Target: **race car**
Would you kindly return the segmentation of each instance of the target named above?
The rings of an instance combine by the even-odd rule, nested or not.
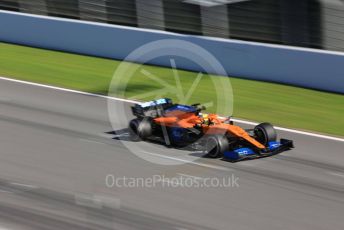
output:
[[[252,129],[244,129],[234,124],[230,117],[226,118],[221,117],[215,114],[205,114],[201,112],[205,107],[198,104],[188,105],[174,104],[171,99],[165,98],[155,100],[135,105],[131,107],[133,115],[137,117],[129,122],[129,127],[130,135],[134,141],[145,140],[149,140],[153,138],[159,138],[165,145],[174,147],[191,146],[195,149],[204,151],[206,157],[213,158],[221,158],[231,161],[241,161],[241,160],[271,156],[290,149],[294,148],[293,141],[285,139],[281,139],[277,142],[277,135],[276,131],[272,125],[268,123],[263,123],[256,126]]]

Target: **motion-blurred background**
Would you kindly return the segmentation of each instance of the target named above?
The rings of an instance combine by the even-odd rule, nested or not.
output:
[[[37,0],[33,1],[21,0],[0,0],[0,9],[60,17],[146,28],[177,32],[187,34],[192,34],[271,43],[339,51],[344,51],[344,1],[340,0],[148,0]]]
[[[344,51],[344,1],[337,0],[18,0],[0,0],[0,230],[66,230],[70,229],[125,230],[141,229],[194,230],[234,229],[239,230],[282,230],[286,229],[339,230],[344,227],[344,157],[344,99],[344,53],[320,50]],[[198,152],[165,147],[155,142],[152,149],[145,148],[146,142],[119,141],[118,135],[123,134],[128,138],[127,123],[116,119],[122,114],[109,110],[109,105],[127,112],[125,118],[132,119],[130,104],[121,99],[106,99],[105,95],[115,96],[109,90],[114,74],[123,64],[128,70],[119,76],[129,80],[118,83],[122,98],[144,101],[142,94],[153,99],[158,95],[145,93],[159,92],[159,97],[165,96],[165,86],[178,86],[185,97],[175,95],[177,90],[170,90],[176,103],[186,100],[188,104],[214,102],[207,112],[230,101],[228,96],[218,96],[218,89],[233,93],[235,123],[244,128],[253,128],[255,123],[268,122],[276,126],[279,137],[294,140],[295,149],[268,158],[232,163],[219,159],[202,158]],[[124,61],[132,51],[149,43],[169,39],[173,39],[198,45],[213,55],[224,67],[231,79],[231,84],[222,84],[224,78],[210,74],[199,74],[199,69],[185,58],[162,52],[156,63],[128,62]],[[163,179],[157,186],[107,186],[108,175],[118,178],[149,179],[157,175],[169,178],[186,178],[202,182],[210,178],[239,178],[239,187],[228,188],[217,186],[206,188],[180,186],[167,188]],[[143,155],[173,162],[174,166],[154,164],[141,158],[126,146],[130,145],[145,150]],[[191,50],[177,49],[188,54]],[[213,85],[214,79],[222,81]],[[193,162],[185,161],[184,155]],[[316,49],[294,48],[294,46]],[[117,118],[110,123],[110,117]]]

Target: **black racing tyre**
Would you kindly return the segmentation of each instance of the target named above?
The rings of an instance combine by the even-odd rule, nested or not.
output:
[[[151,136],[152,134],[153,129],[152,126],[152,122],[150,118],[145,118],[142,120],[138,119],[134,119],[130,121],[129,126],[129,128],[131,139],[135,141],[144,140]]]
[[[140,120],[138,119],[134,119],[129,122],[129,127],[128,127],[130,138],[133,141],[139,141],[140,139],[138,135],[138,129],[140,122]]]
[[[206,138],[205,148],[206,154],[205,156],[211,158],[218,158],[223,156],[224,152],[228,150],[229,149],[229,145],[228,141],[226,137],[221,135],[211,135]]]
[[[277,133],[274,127],[269,123],[261,123],[254,128],[254,132],[256,136],[256,140],[263,144],[263,145],[267,146],[270,141],[276,141],[277,139]]]

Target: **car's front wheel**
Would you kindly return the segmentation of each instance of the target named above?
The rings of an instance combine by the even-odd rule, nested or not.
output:
[[[212,135],[214,136],[209,136],[206,138],[206,142],[205,147],[206,155],[204,156],[211,158],[218,158],[223,156],[224,152],[228,150],[229,149],[229,145],[228,141],[226,137],[221,135]]]
[[[261,123],[254,128],[254,132],[256,137],[256,140],[260,142],[262,144],[266,146],[272,141],[276,141],[277,139],[277,133],[274,127],[269,123]]]

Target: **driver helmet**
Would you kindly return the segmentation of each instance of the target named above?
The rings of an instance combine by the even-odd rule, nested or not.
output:
[[[202,114],[203,123],[207,125],[210,123],[209,120],[209,115],[207,114]]]

